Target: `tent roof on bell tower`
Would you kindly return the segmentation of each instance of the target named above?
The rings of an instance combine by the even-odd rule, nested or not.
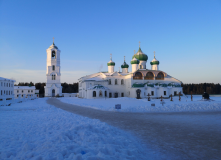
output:
[[[58,48],[54,43],[54,36],[53,38],[53,44],[48,48],[51,49],[53,48],[58,49]]]

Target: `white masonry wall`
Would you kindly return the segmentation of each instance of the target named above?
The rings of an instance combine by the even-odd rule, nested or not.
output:
[[[0,78],[0,99],[6,98],[7,99],[13,98],[14,96],[14,84],[15,80],[5,78],[1,77]]]

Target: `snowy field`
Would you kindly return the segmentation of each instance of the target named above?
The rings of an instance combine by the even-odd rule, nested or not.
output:
[[[46,103],[47,98],[40,98],[42,99],[31,100],[21,103],[12,104],[11,106],[0,106],[0,159],[13,159],[48,160],[74,159],[79,160],[83,159],[88,160],[92,160],[137,159],[153,159],[153,152],[142,145],[140,141],[130,134],[111,126],[107,125],[107,124],[95,119],[91,119],[76,115],[54,107]],[[72,100],[74,99],[62,99],[65,100]],[[79,101],[77,98],[73,101]]]
[[[162,105],[160,100],[158,99],[154,99],[150,101],[147,101],[147,99],[140,99],[140,100],[133,98],[129,98],[125,97],[121,98],[117,98],[97,99],[82,99],[74,97],[67,97],[59,98],[59,100],[65,103],[73,104],[86,107],[90,107],[96,109],[111,111],[116,111],[115,108],[115,104],[121,104],[121,112],[174,112],[195,111],[208,111],[221,110],[221,96],[216,96],[210,97],[213,101],[208,102],[204,101],[200,101],[203,97],[199,95],[200,96],[193,96],[193,100],[192,102],[190,96],[186,97],[181,97],[181,101],[179,101],[179,97],[173,97],[173,101],[171,103],[170,99],[166,99],[164,100],[165,104],[163,105]],[[151,106],[154,102],[155,106]]]

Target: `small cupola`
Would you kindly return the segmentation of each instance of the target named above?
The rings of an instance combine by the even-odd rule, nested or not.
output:
[[[124,57],[124,62],[121,66],[122,70],[122,73],[128,73],[128,70],[129,66],[125,61],[125,55]]]
[[[132,72],[134,72],[138,70],[138,68],[140,61],[134,56],[130,63],[131,63],[132,67]],[[135,50],[134,51],[135,53]],[[134,53],[134,55],[135,55],[135,54]]]
[[[151,66],[151,70],[159,70],[159,63],[160,63],[155,57],[155,50],[154,52],[154,59],[150,62]]]
[[[113,73],[114,71],[115,62],[112,61],[112,54],[110,54],[110,60],[107,64],[108,68],[108,73]]]

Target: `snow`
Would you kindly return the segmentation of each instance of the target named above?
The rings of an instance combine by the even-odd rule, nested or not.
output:
[[[160,100],[161,99],[154,99],[150,101],[147,101],[147,99],[139,99],[124,97],[118,98],[96,99],[83,99],[75,97],[69,98],[60,98],[58,99],[65,103],[73,104],[85,107],[88,107],[101,110],[112,111],[116,111],[115,106],[117,104],[121,104],[121,108],[118,112],[169,112],[200,111],[208,111],[221,110],[221,96],[211,97],[210,98],[215,101],[200,101],[203,97],[199,95],[200,96],[193,96],[193,100],[192,102],[190,96],[188,96],[188,98],[184,96],[181,97],[181,101],[179,101],[179,97],[173,97],[173,101],[171,103],[170,99],[164,99],[165,104],[163,106],[162,104]],[[151,106],[154,102],[155,106]]]
[[[54,107],[46,103],[47,97],[34,100],[29,100],[25,102],[12,104],[11,106],[0,106],[0,159],[25,159],[44,160],[51,159],[49,160],[72,159],[80,160],[82,159],[90,160],[127,159],[144,159],[151,158],[152,153],[140,142],[141,141],[128,133],[106,124],[98,120],[86,118]]]

